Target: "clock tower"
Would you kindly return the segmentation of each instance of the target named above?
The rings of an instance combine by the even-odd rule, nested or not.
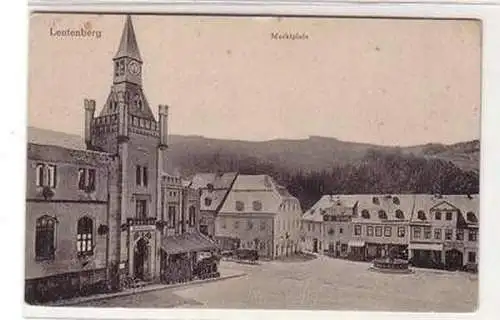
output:
[[[142,69],[143,63],[137,42],[135,33],[131,17],[127,14],[118,49],[113,59],[113,81],[110,93],[100,116],[118,113],[119,93],[123,95],[129,106],[129,113],[142,119],[154,120],[154,116],[150,108],[142,87]]]
[[[131,276],[144,278],[159,277],[160,268],[159,259],[155,260],[160,234],[155,225],[162,217],[161,177],[165,174],[167,168],[168,106],[159,104],[156,118],[151,109],[142,86],[142,71],[143,61],[141,57],[131,17],[126,17],[118,49],[112,61],[112,81],[108,96],[99,115],[95,116],[95,100],[85,99],[85,139],[88,149],[110,153],[116,156],[117,166],[115,183],[110,186],[116,190],[118,197],[110,197],[110,243],[111,248],[110,255],[115,266],[120,266],[120,273],[127,273]]]
[[[141,78],[142,60],[137,43],[133,26],[130,16],[127,16],[121,38],[120,44],[117,52],[113,59],[114,65],[114,70],[113,83],[116,84],[126,82],[140,86],[142,83]]]

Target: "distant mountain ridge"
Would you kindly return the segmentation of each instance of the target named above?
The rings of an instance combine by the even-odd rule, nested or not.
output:
[[[271,176],[301,202],[303,209],[308,209],[325,194],[400,194],[404,193],[475,194],[479,193],[479,168],[480,142],[476,140],[447,145],[434,143],[407,147],[392,147],[341,141],[335,138],[313,137],[301,140],[275,140],[260,142],[214,139],[197,136],[170,135],[168,155],[169,159],[169,173],[179,173],[186,177],[205,172],[238,172],[244,174],[266,174]],[[58,145],[70,148],[86,149],[82,136],[35,128],[29,128],[28,141],[33,143]]]
[[[459,168],[465,171],[479,172],[480,148],[479,140],[466,141],[449,145],[434,143],[405,147],[380,146],[371,144],[341,141],[335,138],[312,136],[307,139],[297,139],[293,140],[281,139],[254,142],[252,141],[215,139],[198,136],[169,135],[169,155],[173,167],[188,175],[201,171],[223,170],[222,163],[227,162],[236,162],[251,158],[260,163],[267,163],[276,164],[287,170],[304,172],[328,170],[343,165],[361,163],[369,151],[375,150],[379,152],[410,154],[418,158],[435,159],[451,162]],[[28,132],[28,141],[33,143],[62,145],[70,148],[85,149],[85,145],[82,136],[44,129],[29,127]]]

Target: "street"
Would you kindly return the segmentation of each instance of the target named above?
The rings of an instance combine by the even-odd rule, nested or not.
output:
[[[477,275],[458,272],[422,269],[417,269],[411,274],[383,274],[368,270],[371,264],[335,259],[321,256],[316,259],[302,262],[261,262],[261,265],[245,265],[232,262],[221,262],[221,269],[244,271],[248,275],[237,278],[184,287],[157,291],[130,296],[85,303],[79,306],[112,307],[169,308],[173,307],[192,308],[293,309],[326,310],[358,310],[424,312],[473,312],[477,306],[478,288]]]

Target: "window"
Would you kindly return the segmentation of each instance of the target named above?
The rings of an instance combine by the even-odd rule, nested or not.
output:
[[[96,174],[95,169],[84,168],[80,168],[78,171],[78,186],[79,190],[90,191],[94,191],[95,189],[95,180]]]
[[[468,255],[468,262],[471,263],[476,263],[476,252],[469,252]]]
[[[168,209],[168,223],[170,228],[174,228],[176,224],[176,207],[174,206],[169,206]]]
[[[467,221],[471,222],[472,223],[477,223],[478,221],[478,220],[476,216],[473,212],[467,212]]]
[[[400,203],[400,199],[397,197],[393,197],[393,199],[392,199],[394,204],[397,205],[401,204]]]
[[[44,164],[37,164],[36,167],[36,186],[40,187],[44,186]]]
[[[417,214],[417,218],[420,220],[426,220],[426,216],[424,211],[420,210],[419,210]]]
[[[212,203],[212,199],[208,197],[207,196],[204,200],[205,206],[210,206]]]
[[[378,197],[373,197],[372,200],[373,204],[379,204],[379,200]]]
[[[365,219],[369,219],[370,217],[369,211],[365,209],[364,208],[361,212],[361,216]]]
[[[253,210],[256,211],[261,211],[262,209],[262,203],[259,201],[253,201],[252,204]]]
[[[477,241],[477,230],[473,230],[471,229],[470,228],[468,237],[469,241]]]
[[[196,222],[196,208],[194,206],[190,206],[189,209],[189,225],[192,226],[190,227],[195,226]]]
[[[48,165],[48,186],[52,188],[55,188],[56,186],[57,174],[57,170],[55,165]]]
[[[247,230],[252,230],[253,228],[253,222],[250,220],[248,220],[247,223]]]
[[[235,204],[235,209],[238,211],[243,211],[244,209],[244,203],[241,201],[236,201]]]
[[[47,186],[51,188],[55,188],[56,187],[57,175],[57,170],[55,165],[46,165],[42,163],[40,163],[36,165],[36,186],[40,187]],[[45,168],[47,168],[47,175],[45,175]]]
[[[358,236],[361,235],[361,225],[355,225],[354,228],[354,235]]]
[[[388,226],[384,227],[384,236],[387,237],[391,237],[392,235],[392,228]]]
[[[373,227],[371,226],[367,226],[366,232],[367,236],[373,236]]]
[[[398,227],[398,237],[405,237],[405,227]]]
[[[119,63],[120,63],[119,66],[119,74],[122,75],[125,73],[125,62],[124,60],[120,60]]]
[[[402,210],[398,209],[395,211],[395,215],[397,219],[404,219],[404,214]]]
[[[436,212],[435,213],[435,219],[437,220],[441,220],[441,213],[442,212],[438,211]]]
[[[464,240],[464,230],[462,229],[457,229],[456,232],[456,240]]]
[[[147,201],[145,200],[136,200],[136,218],[140,219],[144,219],[147,218]]]
[[[432,232],[430,227],[424,227],[424,239],[431,239],[431,234]]]
[[[413,232],[413,238],[415,239],[419,239],[421,236],[421,228],[419,227],[414,227]]]
[[[265,221],[261,221],[260,224],[260,230],[265,230],[266,228],[266,222]]]
[[[451,220],[452,220],[453,213],[451,212],[446,212],[446,220],[450,221]]]
[[[148,184],[148,168],[144,166],[138,166],[140,165],[136,166],[136,185],[146,187]]]
[[[93,255],[93,222],[91,218],[87,217],[82,217],[84,218],[79,219],[77,225],[77,249],[78,255]]]
[[[375,234],[377,237],[381,237],[382,235],[382,228],[381,226],[377,226],[376,228],[375,226]]]
[[[380,210],[378,213],[379,220],[380,219],[387,219],[387,215],[385,211],[384,210]]]
[[[339,228],[339,233],[342,234],[343,232],[343,228],[341,228],[343,227]]]
[[[441,240],[441,230],[440,228],[436,228],[434,231],[434,238],[437,240]]]
[[[222,229],[226,229],[227,226],[226,221],[225,219],[222,219],[221,223],[221,227]]]
[[[445,240],[452,240],[452,235],[453,233],[451,229],[446,229],[445,232]]]
[[[234,221],[234,229],[239,229],[239,221]]]
[[[35,250],[36,260],[48,260],[54,258],[55,250],[55,229],[56,219],[52,217],[48,216],[42,216],[36,220]]]
[[[311,223],[306,224],[308,225],[308,230],[310,233],[311,229]]]

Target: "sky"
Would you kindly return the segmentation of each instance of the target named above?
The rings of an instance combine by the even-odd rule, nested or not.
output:
[[[335,137],[341,140],[386,145],[414,145],[432,142],[449,143],[478,139],[480,134],[481,25],[478,21],[394,19],[322,18],[282,18],[137,15],[132,17],[143,62],[143,82],[145,94],[156,115],[158,104],[169,104],[169,130],[171,134],[194,135],[216,138],[258,141],[274,139],[302,139],[311,136]],[[112,59],[117,50],[125,19],[124,15],[36,14],[30,17],[28,125],[82,135],[84,122],[83,98],[96,99],[98,113],[109,92],[112,82]],[[100,32],[100,37],[85,38],[54,36],[56,30],[83,28]],[[306,34],[307,40],[276,40],[271,37],[272,32]]]

